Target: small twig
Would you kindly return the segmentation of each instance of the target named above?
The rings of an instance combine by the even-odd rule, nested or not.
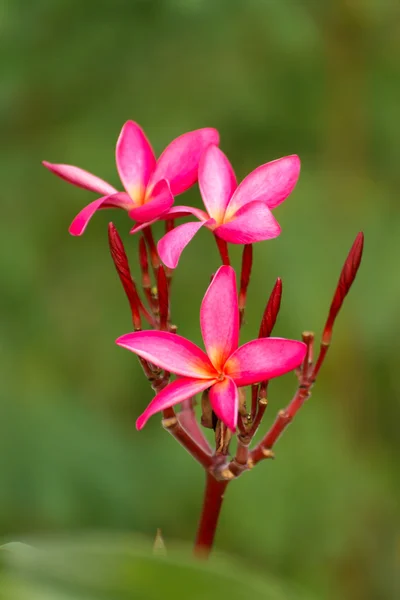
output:
[[[158,309],[157,303],[154,299],[152,292],[152,287],[151,280],[149,272],[147,252],[146,245],[144,237],[141,237],[139,241],[139,262],[142,275],[142,285],[143,291],[147,299],[149,305],[154,315]]]
[[[264,415],[266,409],[268,405],[268,401],[266,397],[258,397],[258,407],[256,415],[248,434],[251,439],[255,436]]]
[[[160,260],[155,242],[152,233],[151,226],[143,228],[143,234],[149,249],[151,263],[152,265],[155,277],[157,278],[157,271],[160,265]]]
[[[300,371],[300,383],[304,385],[308,382],[308,374],[309,370],[312,366],[313,362],[313,354],[314,336],[313,332],[306,331],[302,333],[302,339],[304,343],[305,343],[307,347],[307,351],[302,365]]]

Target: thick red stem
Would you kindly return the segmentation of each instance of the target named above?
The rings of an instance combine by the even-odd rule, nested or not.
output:
[[[207,559],[212,549],[217,527],[224,496],[224,493],[229,481],[218,481],[212,474],[207,473],[206,485],[202,512],[196,538],[194,552],[196,556]]]

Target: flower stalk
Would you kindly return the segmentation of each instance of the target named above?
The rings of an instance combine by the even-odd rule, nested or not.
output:
[[[241,275],[240,280],[239,303],[240,327],[243,323],[244,319],[244,315],[246,303],[247,291],[249,285],[251,274],[253,259],[253,249],[252,244],[246,244],[243,249],[242,262]]]
[[[219,519],[225,492],[229,481],[225,480],[219,481],[210,473],[206,473],[206,482],[203,505],[201,516],[195,541],[194,552],[196,556],[203,559],[208,557],[212,549]]]

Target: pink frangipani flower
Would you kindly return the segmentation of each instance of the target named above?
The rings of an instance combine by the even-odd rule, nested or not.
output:
[[[302,362],[306,353],[306,345],[302,342],[280,338],[266,338],[254,340],[239,347],[239,316],[235,272],[231,266],[221,266],[215,275],[203,299],[200,312],[200,324],[206,352],[185,338],[169,332],[155,330],[129,333],[117,339],[116,343],[163,369],[180,376],[157,394],[137,421],[137,429],[141,430],[149,418],[156,413],[183,401],[209,388],[209,397],[211,405],[218,418],[234,431],[237,423],[239,404],[238,387],[249,385],[281,375],[298,367]]]
[[[172,206],[175,196],[185,191],[197,181],[198,166],[201,155],[209,144],[219,144],[219,133],[213,128],[204,128],[183,134],[171,142],[157,161],[150,144],[140,126],[129,120],[122,128],[116,147],[116,164],[121,181],[126,191],[120,192],[108,183],[86,171],[74,166],[62,164],[53,164],[43,160],[43,165],[61,178],[76,186],[99,193],[101,197],[87,205],[74,219],[69,230],[72,235],[78,236],[83,234],[89,221],[95,212],[100,209],[116,207],[126,210],[131,218],[140,223],[155,220]]]
[[[166,212],[161,218],[174,218],[191,214],[198,218],[200,222],[191,222],[180,225],[165,235],[158,243],[159,255],[166,266],[174,269],[177,265],[182,251],[201,227],[205,226],[221,239],[234,244],[248,244],[275,238],[280,234],[280,227],[270,211],[284,201],[293,190],[298,180],[300,169],[300,161],[297,155],[287,156],[262,165],[249,174],[238,186],[232,166],[222,151],[215,145],[210,145],[205,151],[200,161],[198,178],[201,195],[207,212],[186,206],[177,206]]]

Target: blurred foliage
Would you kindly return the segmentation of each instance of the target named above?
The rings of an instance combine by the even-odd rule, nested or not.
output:
[[[79,165],[117,185],[113,148],[123,122],[131,117],[143,126],[157,152],[183,131],[209,125],[220,129],[222,149],[229,155],[240,179],[262,162],[296,152],[302,159],[302,177],[293,195],[276,211],[283,232],[279,239],[255,246],[255,264],[244,338],[255,335],[266,299],[277,275],[284,278],[284,298],[276,335],[299,337],[303,329],[321,330],[340,268],[357,231],[366,232],[366,250],[360,274],[339,318],[330,354],[312,398],[277,447],[277,461],[262,465],[229,487],[217,541],[218,548],[324,599],[367,600],[393,598],[400,594],[398,575],[400,559],[398,389],[400,279],[398,275],[400,224],[398,204],[400,140],[399,3],[394,0],[97,0],[2,0],[0,7],[0,100],[2,212],[0,243],[1,305],[0,340],[1,387],[0,422],[0,534],[6,539],[22,539],[33,533],[96,529],[131,530],[152,534],[161,526],[166,539],[192,540],[201,503],[203,473],[160,427],[156,416],[139,435],[133,423],[152,395],[133,356],[113,345],[114,338],[131,329],[128,308],[107,252],[106,226],[111,217],[125,237],[136,273],[137,237],[129,238],[126,215],[115,211],[96,215],[82,240],[67,236],[69,221],[92,196],[58,180],[39,165],[42,159]],[[173,285],[173,315],[181,333],[199,342],[198,312],[201,298],[219,259],[209,234],[203,230],[185,251]],[[271,386],[267,423],[288,400],[296,384],[289,375]],[[194,188],[183,199],[201,206],[198,191]]]
[[[96,537],[75,540],[67,539],[46,544],[40,543],[38,548],[22,544],[9,544],[0,549],[0,584],[0,600],[109,600],[199,600],[205,598],[219,600],[222,596],[234,600],[301,600],[304,596],[288,586],[279,584],[270,577],[261,577],[244,565],[220,555],[208,562],[195,560],[188,555],[188,550],[181,547],[169,550],[167,556],[152,556],[148,542],[126,536]]]

